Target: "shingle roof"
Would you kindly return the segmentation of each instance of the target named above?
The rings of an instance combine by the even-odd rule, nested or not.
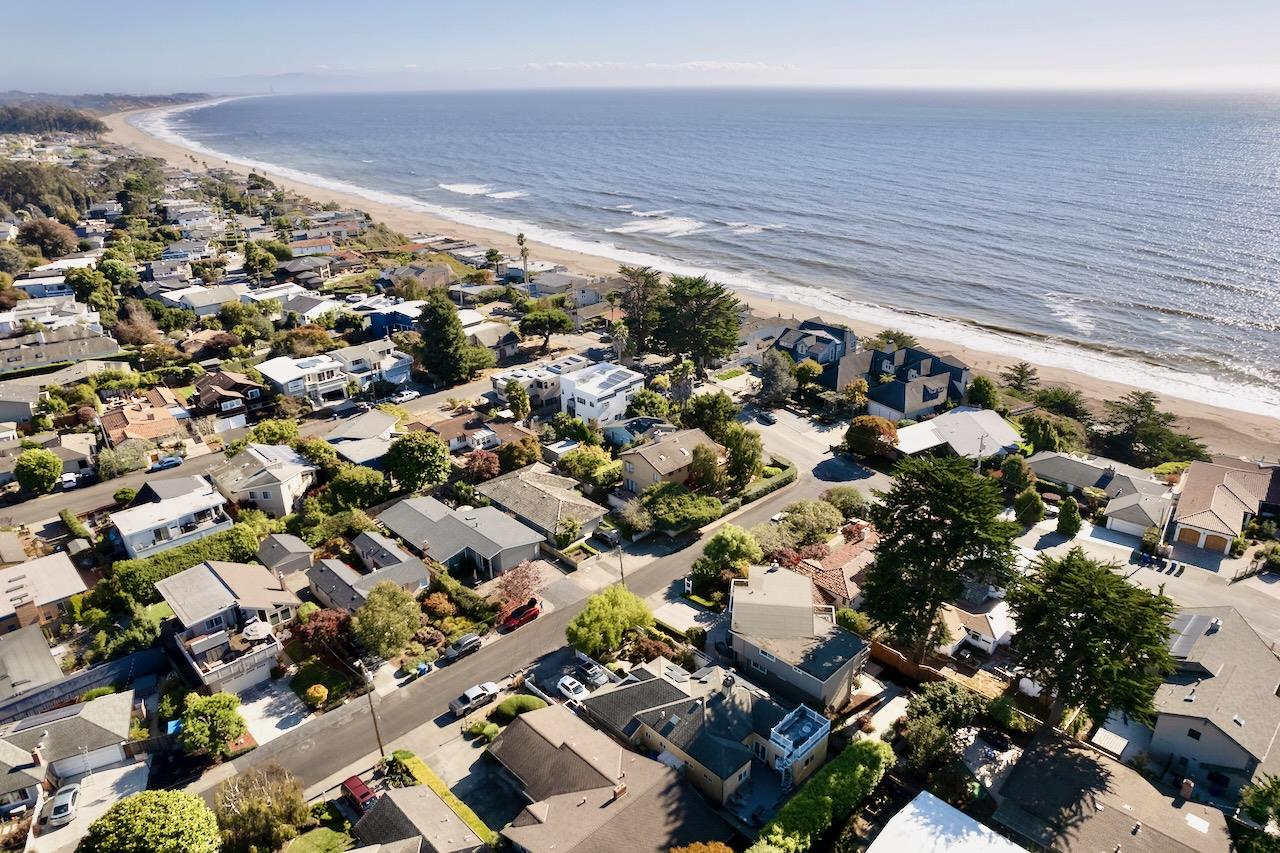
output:
[[[675,702],[687,695],[667,680],[655,677],[641,669],[636,672],[645,672],[651,677],[634,684],[624,684],[610,690],[600,692],[585,699],[582,704],[591,718],[622,736],[629,739],[637,727],[636,715],[646,710]]]
[[[211,478],[225,491],[234,494],[262,486],[286,483],[297,477],[319,470],[316,465],[286,445],[249,444],[241,452],[210,471]]]
[[[86,585],[65,551],[33,559],[0,570],[0,617],[13,615],[17,607],[30,603],[41,606],[64,600],[75,594],[86,592]]]
[[[257,554],[258,559],[265,565],[273,569],[302,557],[310,557],[313,549],[298,537],[291,534],[271,534],[264,539],[259,548]]]
[[[340,423],[325,436],[325,440],[330,443],[364,439],[383,438],[393,431],[397,423],[397,416],[377,409],[372,409],[357,416],[349,418]]]
[[[718,446],[700,429],[689,429],[667,434],[649,443],[623,452],[618,458],[623,459],[631,455],[637,455],[641,457],[661,475],[667,475],[680,470],[691,463],[693,450],[702,443],[717,449]]]
[[[133,690],[100,697],[87,702],[46,712],[0,727],[0,738],[28,752],[44,740],[43,758],[50,763],[81,753],[86,749],[90,751],[128,741],[133,697]]]
[[[550,472],[550,467],[542,463],[536,463],[500,476],[478,486],[476,491],[488,498],[496,505],[525,519],[547,533],[554,533],[561,520],[574,519],[585,524],[600,518],[606,513],[604,508],[581,495],[576,488],[576,481]]]
[[[39,625],[30,625],[0,636],[0,699],[4,699],[61,679],[63,674],[49,646]]]
[[[185,627],[190,627],[227,608],[236,605],[248,610],[269,610],[283,606],[299,606],[300,600],[287,589],[272,571],[261,565],[218,561],[207,561],[198,565],[156,582],[156,588],[173,609],[174,614]]]
[[[492,558],[504,550],[532,544],[542,541],[542,535],[493,507],[482,507],[462,512],[453,510],[434,498],[420,497],[400,501],[382,512],[377,519],[412,547],[425,552],[438,562],[445,562],[467,548],[486,558]]]
[[[354,827],[354,834],[365,844],[386,844],[412,838],[424,838],[434,853],[450,853],[454,851],[473,850],[485,844],[467,825],[431,788],[424,784],[386,790]]]
[[[389,582],[405,588],[416,587],[421,588],[430,583],[430,572],[424,563],[416,558],[410,558],[404,562],[391,564],[385,567],[363,574],[339,560],[329,559],[319,561],[307,570],[308,581],[312,588],[323,592],[337,607],[348,610],[355,610],[364,603],[370,591],[380,583]]]
[[[1243,532],[1246,514],[1256,515],[1261,502],[1267,497],[1275,473],[1273,469],[1256,466],[1252,470],[1214,463],[1193,462],[1184,475],[1184,485],[1177,504],[1175,522],[1234,537]]]

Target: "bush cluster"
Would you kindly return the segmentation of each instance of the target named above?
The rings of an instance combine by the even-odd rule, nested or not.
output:
[[[260,539],[258,531],[246,524],[235,524],[232,528],[149,557],[120,561],[115,564],[113,577],[118,584],[119,590],[141,603],[150,604],[161,600],[154,584],[161,580],[207,560],[234,562],[255,562]]]

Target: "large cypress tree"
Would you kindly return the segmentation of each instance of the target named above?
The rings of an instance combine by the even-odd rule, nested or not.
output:
[[[449,385],[457,384],[467,378],[468,369],[466,358],[468,344],[455,307],[444,289],[432,288],[427,294],[416,326],[423,342],[418,354],[420,366],[432,376]]]
[[[649,267],[621,266],[619,273],[627,285],[618,292],[617,300],[623,312],[623,323],[627,331],[627,344],[632,354],[643,355],[649,352],[663,312],[667,305],[667,289],[659,272]]]
[[[999,519],[1004,504],[997,481],[973,474],[969,461],[959,457],[943,458],[920,457],[903,459],[894,470],[894,484],[868,512],[881,537],[865,588],[863,610],[919,659],[940,640],[939,612],[944,604],[963,595],[965,576],[1004,585],[1012,574],[1017,525]]]
[[[672,276],[667,296],[672,309],[664,312],[654,335],[668,354],[688,354],[702,374],[711,359],[728,357],[736,348],[739,340],[741,302],[724,285],[711,281],[705,277]]]
[[[1019,629],[1012,643],[1027,674],[1054,696],[1050,723],[1057,723],[1067,707],[1081,707],[1094,721],[1104,721],[1111,710],[1120,710],[1139,721],[1150,721],[1154,715],[1153,698],[1165,675],[1175,668],[1168,650],[1170,621],[1177,607],[1168,597],[1134,586],[1109,565],[1091,559],[1078,546],[1061,558],[1042,556],[1035,565],[1033,575],[1012,586],[1008,599]]]

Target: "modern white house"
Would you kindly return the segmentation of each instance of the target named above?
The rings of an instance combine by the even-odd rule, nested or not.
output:
[[[409,381],[413,360],[412,356],[402,351],[389,339],[382,339],[359,345],[337,349],[330,355],[341,364],[348,378],[358,383],[363,390],[376,381],[399,386]]]
[[[532,408],[536,411],[552,403],[559,403],[561,396],[561,383],[564,376],[583,370],[593,364],[589,358],[579,353],[573,353],[548,363],[518,366],[492,376],[491,380],[494,391],[500,401],[507,402],[506,389],[509,383],[514,380],[528,393]]]
[[[210,470],[210,477],[223,495],[247,508],[257,508],[276,518],[281,518],[297,510],[306,491],[314,484],[318,467],[290,447],[283,445],[248,444],[244,449],[221,465]]]
[[[202,477],[194,476],[150,483],[139,494],[134,505],[111,515],[114,533],[130,558],[147,556],[198,540],[231,527],[233,523],[225,510],[226,500],[210,482]],[[144,500],[153,495],[157,500]]]
[[[560,377],[562,411],[588,422],[604,424],[624,419],[631,397],[644,386],[644,376],[638,372],[606,361]]]
[[[310,399],[316,406],[345,399],[348,378],[342,364],[328,353],[302,358],[283,356],[270,359],[258,365],[257,369],[279,393],[289,396]]]

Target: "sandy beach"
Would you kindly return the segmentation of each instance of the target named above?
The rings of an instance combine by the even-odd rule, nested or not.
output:
[[[1163,407],[1179,416],[1185,429],[1205,442],[1213,452],[1276,458],[1280,455],[1280,418],[1236,411],[1174,396],[1162,393]],[[268,176],[279,185],[311,199],[359,209],[396,230],[408,234],[447,234],[515,254],[516,244],[513,235],[458,223],[447,219],[286,178],[268,171]],[[222,166],[247,175],[250,168],[178,146],[150,135],[128,123],[128,112],[105,116],[110,140],[146,155],[162,158],[179,167]],[[1039,366],[1042,384],[1061,384],[1080,389],[1095,409],[1101,413],[1103,400],[1114,399],[1135,388],[1122,383],[1098,379],[1080,371],[1050,366]],[[829,321],[843,323],[863,335],[875,334],[881,328],[841,314],[739,291],[742,299],[760,316],[803,318],[820,316]],[[1033,347],[1021,356],[1000,355],[921,336],[920,341],[925,348],[957,356],[979,372],[991,374],[1020,359],[1036,363]],[[618,263],[609,259],[530,242],[531,258],[559,263],[576,272],[595,275],[615,274]]]

